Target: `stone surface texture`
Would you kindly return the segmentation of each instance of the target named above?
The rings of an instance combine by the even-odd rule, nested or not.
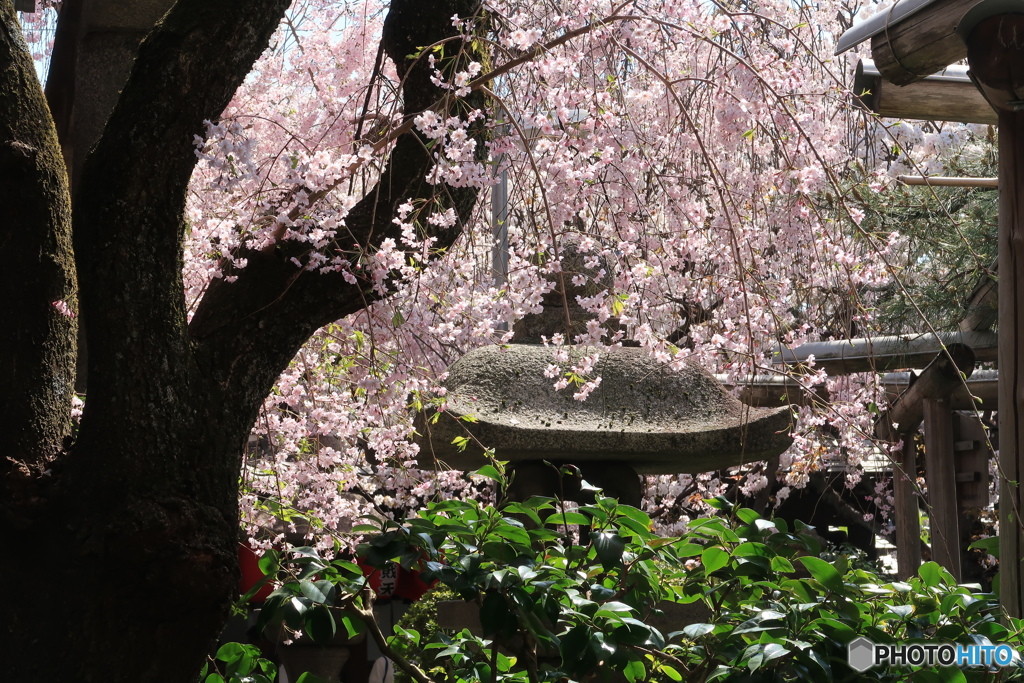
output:
[[[593,374],[603,380],[585,402],[573,399],[574,386],[555,392],[553,379],[543,373],[554,360],[555,349],[539,345],[513,344],[476,348],[452,365],[446,384],[448,404],[434,422],[422,413],[418,420],[421,466],[473,470],[486,463],[484,448],[494,448],[497,459],[515,462],[545,460],[561,463],[610,462],[625,463],[640,474],[699,473],[777,456],[789,446],[790,415],[787,408],[767,409],[747,407],[726,391],[707,370],[690,363],[680,373],[651,358],[642,348],[603,349]],[[452,445],[453,438],[469,435],[470,442],[463,451]],[[595,351],[588,347],[569,347],[574,359]]]

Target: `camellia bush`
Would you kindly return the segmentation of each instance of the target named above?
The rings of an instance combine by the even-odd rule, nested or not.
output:
[[[494,506],[454,500],[435,503],[403,523],[381,520],[358,529],[370,534],[358,553],[371,566],[396,561],[443,585],[461,599],[478,605],[481,630],[429,633],[398,627],[394,635],[381,633],[373,620],[370,598],[361,569],[349,561],[324,559],[310,547],[289,554],[267,553],[261,566],[283,581],[263,606],[261,625],[283,620],[287,627],[327,641],[343,628],[353,636],[367,629],[386,655],[416,683],[596,681],[614,671],[631,683],[642,681],[972,681],[1012,680],[1021,676],[1020,660],[1001,670],[941,668],[875,668],[858,674],[847,664],[847,645],[858,636],[880,643],[1024,644],[1024,621],[1001,622],[994,598],[976,586],[959,585],[935,563],[927,563],[907,582],[886,581],[843,554],[822,559],[820,541],[804,527],[791,528],[721,499],[706,501],[719,514],[692,523],[681,538],[655,535],[648,514],[597,494],[594,504],[569,507],[554,499],[536,498]],[[501,479],[498,468],[488,466],[480,473]],[[232,645],[224,648],[225,659],[241,651]],[[430,661],[426,671],[413,663]]]

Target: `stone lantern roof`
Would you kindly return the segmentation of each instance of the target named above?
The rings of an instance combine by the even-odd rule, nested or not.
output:
[[[473,470],[485,464],[484,448],[494,448],[497,459],[515,462],[547,460],[558,463],[622,463],[640,474],[699,473],[777,456],[791,445],[789,408],[768,409],[747,407],[727,391],[707,369],[688,363],[680,373],[651,357],[643,349],[632,347],[603,349],[592,373],[603,381],[585,401],[574,400],[572,386],[557,392],[544,372],[554,358],[554,348],[529,343],[476,348],[452,365],[446,385],[448,404],[434,423],[424,415],[418,421],[421,466]],[[598,350],[588,347],[570,347],[575,358]],[[471,439],[462,451],[451,442],[467,435]]]

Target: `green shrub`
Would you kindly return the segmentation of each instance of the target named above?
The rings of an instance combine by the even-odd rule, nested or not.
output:
[[[906,582],[888,581],[840,556],[824,561],[815,537],[722,500],[712,501],[721,516],[693,521],[682,538],[658,538],[646,513],[599,496],[595,504],[568,511],[553,499],[537,498],[496,507],[472,501],[441,501],[401,524],[388,521],[356,530],[374,533],[359,552],[372,565],[392,561],[423,568],[459,597],[479,605],[483,633],[445,633],[432,626],[399,626],[389,639],[369,624],[383,651],[417,683],[532,683],[600,679],[615,673],[630,683],[673,681],[953,681],[1009,680],[1020,675],[1018,667],[989,672],[983,670],[874,668],[859,674],[847,665],[847,644],[860,635],[878,644],[910,641],[1021,644],[1022,621],[1011,619],[1001,624],[995,599],[975,586],[960,586],[934,562],[923,565],[918,576]],[[347,562],[324,563],[309,549],[299,551],[288,579],[268,600],[265,612],[281,612],[288,624],[303,627],[316,638],[338,629],[324,603],[348,609],[342,624],[352,632],[355,619],[372,620],[360,579]],[[668,602],[700,605],[705,620],[659,631],[651,621]],[[559,528],[582,527],[585,546]],[[424,650],[433,654],[427,672],[417,665]],[[484,472],[500,479],[498,470],[486,467]]]
[[[404,629],[415,631],[428,641],[440,636],[443,632],[437,620],[437,612],[439,603],[458,599],[454,591],[443,584],[438,584],[413,603],[398,622],[398,626]],[[428,672],[440,663],[435,663],[432,651],[420,650],[412,650],[407,653],[407,657],[411,663]],[[402,668],[395,668],[395,683],[412,683],[410,676]]]

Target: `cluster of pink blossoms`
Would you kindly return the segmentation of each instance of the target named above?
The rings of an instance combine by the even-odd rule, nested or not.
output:
[[[192,182],[185,280],[189,301],[197,301],[228,258],[239,269],[238,249],[288,240],[308,247],[294,265],[371,283],[378,302],[317,332],[281,378],[254,430],[243,480],[247,522],[253,535],[279,504],[338,529],[361,514],[415,507],[431,496],[456,496],[478,491],[473,481],[457,471],[426,475],[413,468],[417,448],[410,439],[414,412],[430,401],[442,403],[447,365],[475,346],[508,342],[514,321],[537,311],[568,245],[588,260],[588,273],[571,273],[574,284],[599,283],[580,303],[595,319],[577,339],[553,338],[548,378],[583,401],[602,381],[593,371],[602,348],[631,339],[668,364],[695,360],[736,382],[779,370],[770,360],[779,344],[794,346],[829,333],[821,320],[840,298],[855,309],[861,325],[871,325],[871,291],[895,278],[885,255],[900,248],[899,237],[859,232],[865,213],[848,190],[884,191],[888,171],[875,152],[896,136],[906,156],[897,163],[919,164],[958,142],[955,133],[915,135],[913,126],[881,131],[849,108],[847,58],[832,58],[837,8],[767,0],[736,9],[697,0],[579,0],[557,4],[491,0],[493,67],[521,58],[523,63],[490,82],[492,109],[403,111],[394,64],[374,64],[385,8],[378,1],[302,0],[223,116],[196,143],[200,162]],[[335,246],[350,208],[378,181],[390,148],[388,134],[409,115],[432,151],[436,163],[426,178],[437,186],[480,187],[480,198],[456,245],[439,254],[422,227],[455,225],[455,211],[408,201],[394,217],[403,237],[341,253]],[[779,476],[788,487],[804,486],[828,449],[842,450],[852,479],[872,449],[870,404],[883,403],[874,375],[832,378],[810,367],[798,376],[809,392],[827,384],[831,405],[794,407],[794,445],[782,458]],[[724,479],[712,474],[649,480],[648,504],[671,531],[688,518],[678,511],[724,489]],[[485,68],[479,63],[449,75],[439,54],[430,53],[438,99],[463,97]],[[508,194],[503,243],[496,244],[489,195],[505,176]],[[753,494],[771,483],[757,464],[741,473],[743,492]],[[588,344],[595,349],[570,363],[565,344]],[[485,144],[468,132],[481,119],[494,130]],[[474,17],[452,17],[453,25],[470,37]],[[508,253],[506,272],[494,273],[494,249]],[[488,160],[476,160],[480,145],[487,144]]]

